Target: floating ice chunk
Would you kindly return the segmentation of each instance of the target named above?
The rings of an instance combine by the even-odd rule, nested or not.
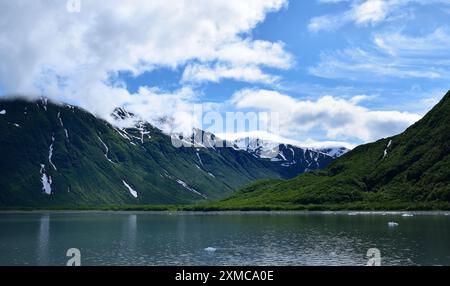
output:
[[[6,115],[6,110],[1,110],[0,113],[0,115]]]
[[[213,247],[208,247],[204,249],[204,251],[209,252],[211,253],[216,252],[217,249]]]
[[[14,126],[20,128],[20,125],[16,123],[13,123]]]
[[[137,198],[138,196],[137,192],[129,185],[124,180],[122,181],[125,186],[126,186],[130,193],[133,197]]]
[[[388,226],[391,227],[397,227],[399,224],[395,222],[388,222]]]

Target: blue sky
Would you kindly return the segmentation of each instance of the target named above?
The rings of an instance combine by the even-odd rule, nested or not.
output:
[[[417,120],[439,100],[449,88],[450,64],[450,0],[325,0],[303,1],[268,0],[260,1],[181,1],[170,3],[162,1],[147,2],[138,0],[105,8],[86,0],[81,0],[82,12],[65,14],[55,1],[36,2],[34,7],[55,31],[40,26],[27,18],[31,12],[22,9],[20,4],[3,4],[0,10],[11,15],[1,27],[3,36],[0,46],[0,55],[10,59],[0,64],[0,93],[40,94],[79,104],[100,116],[106,116],[114,105],[124,105],[150,120],[155,119],[148,114],[170,116],[182,125],[187,119],[186,115],[193,104],[203,103],[221,113],[233,111],[273,111],[281,114],[279,135],[301,142],[346,142],[354,145],[393,135],[400,132]],[[55,44],[56,48],[36,49],[43,41]],[[28,42],[20,42],[13,33],[30,35]],[[19,52],[12,53],[9,43],[16,43]],[[22,78],[25,71],[32,74],[27,78]],[[66,27],[64,34],[59,27]]]

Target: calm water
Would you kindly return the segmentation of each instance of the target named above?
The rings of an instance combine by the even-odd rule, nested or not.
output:
[[[382,265],[450,265],[450,215],[415,215],[411,217],[403,217],[399,214],[374,215],[330,214],[161,214],[135,213],[88,213],[32,213],[24,214],[12,213],[0,214],[0,265],[66,265],[66,251],[70,248],[80,248],[82,265],[365,265],[367,261],[366,253],[369,248],[377,248],[381,251]],[[389,227],[387,222],[398,222],[398,227]],[[217,251],[205,251],[209,246]]]

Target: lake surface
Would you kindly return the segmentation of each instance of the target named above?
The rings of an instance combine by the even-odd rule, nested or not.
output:
[[[69,213],[54,212],[50,213],[0,213],[0,265],[65,265],[68,259],[65,254],[69,248],[78,248],[81,253],[81,265],[364,265],[368,262],[367,251],[371,248],[377,248],[381,252],[381,265],[450,265],[450,217],[448,213],[405,216],[401,214],[315,213],[224,213],[218,214],[81,212]],[[389,226],[388,222],[397,222],[398,226]]]

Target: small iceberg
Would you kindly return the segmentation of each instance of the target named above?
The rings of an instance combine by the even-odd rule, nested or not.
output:
[[[414,215],[409,213],[406,213],[402,214],[402,217],[413,217]]]
[[[395,222],[388,222],[388,226],[391,227],[397,227],[399,224]]]
[[[212,253],[216,252],[217,249],[213,247],[208,247],[203,250],[210,253]]]

